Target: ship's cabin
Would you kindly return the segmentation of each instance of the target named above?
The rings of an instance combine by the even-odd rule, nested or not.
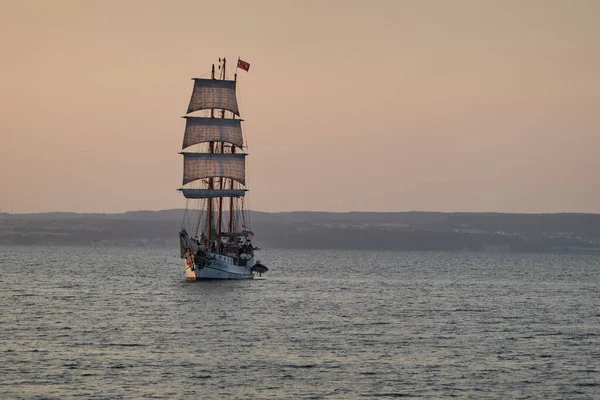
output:
[[[251,242],[251,235],[248,233],[221,233],[218,238],[209,241],[203,233],[200,238],[194,238],[199,248],[203,250],[225,255],[235,258],[244,259],[248,259],[253,256],[256,249]]]

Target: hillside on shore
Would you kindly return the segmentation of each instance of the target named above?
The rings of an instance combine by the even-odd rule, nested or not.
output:
[[[318,248],[363,249],[442,250],[460,250],[506,252],[600,252],[600,214],[555,214],[454,213],[424,212],[357,212],[341,213],[319,212],[292,212],[270,213],[250,211],[249,215],[255,235],[255,243],[265,248]],[[174,209],[158,211],[134,211],[116,214],[42,213],[36,214],[0,214],[0,244],[106,245],[176,245],[184,210]]]

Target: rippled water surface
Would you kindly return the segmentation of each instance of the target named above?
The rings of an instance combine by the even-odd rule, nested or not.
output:
[[[174,248],[0,247],[0,398],[345,398],[386,397],[431,398],[454,397],[483,398],[600,398],[600,255],[532,255],[465,253],[263,250],[259,256],[272,269],[262,280],[185,283],[182,264]]]

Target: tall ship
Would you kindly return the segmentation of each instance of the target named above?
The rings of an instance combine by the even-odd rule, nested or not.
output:
[[[236,92],[238,68],[248,72],[250,64],[238,58],[232,80],[227,78],[227,60],[219,59],[217,70],[213,63],[209,78],[193,78],[194,85],[190,102],[185,118],[186,124],[181,154],[184,162],[182,186],[179,190],[186,199],[186,207],[180,234],[180,256],[184,259],[186,280],[215,279],[251,279],[268,271],[267,267],[255,258],[259,249],[252,244],[254,234],[250,228],[250,222],[244,207],[244,200],[248,190],[246,186],[246,160],[247,156]]]

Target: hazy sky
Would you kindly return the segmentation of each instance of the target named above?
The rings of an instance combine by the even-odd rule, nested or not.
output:
[[[239,56],[251,63],[250,73],[240,71],[239,92],[249,147],[249,208],[265,211],[310,210],[337,211],[399,211],[600,212],[600,1],[483,1],[223,1],[0,1],[0,203],[5,211],[26,212],[61,211],[94,212],[179,208],[186,202],[179,193],[182,171],[181,147],[186,111],[192,88],[191,77],[202,75],[223,55],[233,62]]]

